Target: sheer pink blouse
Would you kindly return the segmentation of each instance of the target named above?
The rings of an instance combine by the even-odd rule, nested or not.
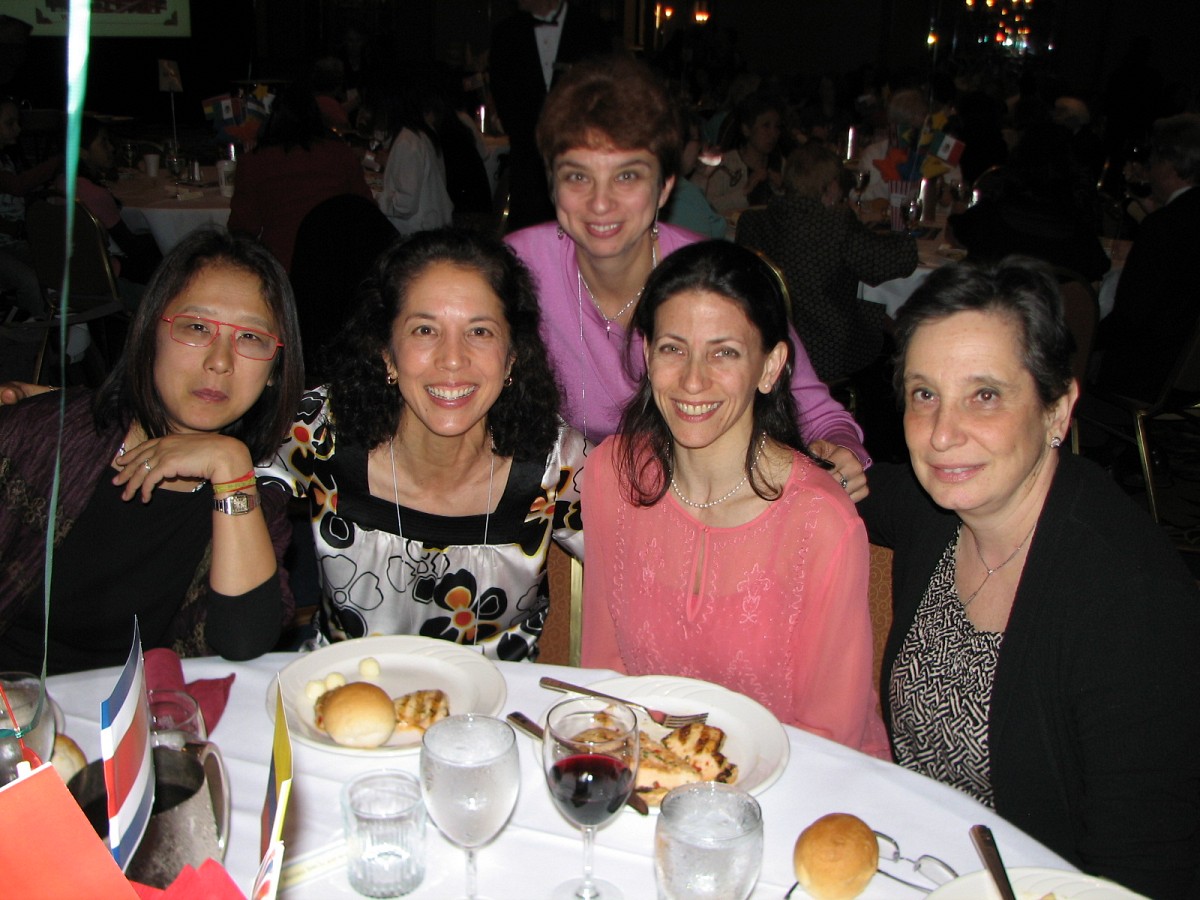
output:
[[[582,662],[585,667],[605,667],[632,674],[665,674],[708,680],[756,699],[784,722],[882,758],[891,758],[872,679],[872,635],[867,601],[868,547],[864,527],[847,495],[812,462],[797,452],[784,492],[760,517],[735,528],[713,528],[696,521],[670,492],[652,508],[633,506],[619,485],[612,460],[617,436],[597,447],[584,470],[582,501],[586,541]],[[702,560],[699,594],[691,593]]]

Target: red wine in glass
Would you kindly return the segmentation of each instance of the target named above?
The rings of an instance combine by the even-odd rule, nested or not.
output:
[[[553,800],[565,816],[582,826],[593,826],[601,824],[617,813],[631,793],[634,775],[623,762],[608,756],[589,754],[568,757],[554,764],[548,771],[547,778]]]
[[[559,885],[552,894],[554,900],[621,900],[623,895],[616,885],[592,878],[592,855],[596,829],[619,814],[633,789],[639,757],[639,735],[636,714],[625,705],[589,697],[577,697],[558,704],[549,711],[543,741],[543,763],[549,790],[556,805],[568,820],[582,828],[584,842],[583,877]]]

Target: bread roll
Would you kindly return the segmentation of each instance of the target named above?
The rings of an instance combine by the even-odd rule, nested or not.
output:
[[[351,747],[370,748],[381,746],[391,737],[396,725],[395,710],[391,699],[385,691],[375,685],[365,682],[353,682],[329,691],[319,697],[315,704],[316,728],[326,732],[338,744]]]
[[[807,893],[818,900],[850,900],[861,893],[874,875],[878,864],[878,842],[870,827],[856,816],[844,813],[831,813],[815,821],[802,832],[795,845],[794,862],[797,879]]]
[[[78,745],[71,739],[64,734],[56,735],[50,762],[66,784],[73,776],[87,766],[87,760]]]

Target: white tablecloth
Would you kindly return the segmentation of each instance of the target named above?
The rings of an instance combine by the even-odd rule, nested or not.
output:
[[[140,173],[123,172],[121,179],[111,186],[112,193],[122,202],[122,220],[135,232],[150,231],[163,255],[167,253],[184,237],[196,228],[209,224],[227,225],[230,214],[230,200],[220,195],[216,182],[215,167],[206,167],[202,170],[203,184],[198,186],[176,186],[170,173],[161,168],[153,180]],[[179,191],[200,192],[201,196],[189,199],[178,199]]]
[[[765,846],[762,872],[752,900],[779,900],[793,882],[792,847],[800,831],[819,816],[835,811],[851,812],[898,840],[906,856],[937,855],[963,874],[980,868],[966,831],[971,824],[986,823],[995,833],[1007,865],[1070,868],[1061,858],[961,793],[916,774],[788,726],[791,756],[783,776],[758,798],[763,808]],[[188,680],[237,673],[225,714],[210,736],[220,747],[229,770],[234,809],[226,866],[240,887],[248,893],[257,868],[261,809],[266,787],[272,730],[265,703],[274,673],[296,658],[290,654],[272,654],[244,664],[213,658],[184,661]],[[536,743],[521,734],[521,793],[513,818],[497,840],[478,852],[480,892],[497,900],[529,900],[546,897],[554,886],[579,874],[583,854],[579,833],[556,810],[547,793]],[[285,830],[287,861],[330,847],[341,839],[339,789],[352,774],[384,765],[417,772],[417,755],[392,757],[376,762],[326,752],[295,742],[293,790]],[[620,886],[628,900],[653,900],[655,894],[652,859],[654,819],[625,811],[597,834],[595,874]],[[48,690],[66,713],[66,732],[79,743],[90,760],[99,757],[99,703],[115,684],[117,669],[57,676],[48,681]],[[584,684],[610,676],[611,672],[515,663],[501,663],[509,694],[503,712],[520,710],[537,719],[560,696],[538,687],[538,678],[546,673]],[[431,823],[426,879],[412,900],[440,900],[463,893],[464,853],[441,837]],[[321,872],[280,892],[284,898],[355,897],[336,858]],[[863,896],[867,898],[919,898],[920,894],[877,875]]]

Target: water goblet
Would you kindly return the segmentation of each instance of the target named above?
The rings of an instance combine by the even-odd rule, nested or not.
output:
[[[24,745],[43,762],[48,762],[52,754],[56,731],[52,701],[47,693],[39,711],[41,684],[38,675],[21,672],[0,672],[0,683],[8,704],[0,704],[0,731],[15,732],[14,721],[22,732]],[[16,778],[16,765],[23,759],[17,737],[0,737],[0,785]],[[13,719],[8,716],[11,708]]]
[[[633,790],[639,757],[639,735],[636,716],[629,706],[583,696],[563,701],[549,711],[543,743],[543,763],[551,796],[560,811],[583,831],[584,853],[583,877],[559,885],[552,894],[555,900],[620,900],[624,896],[616,886],[591,876],[595,830],[618,815]]]
[[[189,742],[202,742],[207,740],[207,729],[198,703],[191,695],[179,690],[148,690],[147,695],[149,706],[152,745],[181,749]]]
[[[466,900],[477,899],[476,849],[493,839],[506,824],[515,806],[519,788],[519,763],[514,732],[506,722],[489,716],[467,714],[447,717],[431,726],[423,736],[420,760],[422,794],[429,816],[448,839],[466,850]]]
[[[909,234],[915,234],[920,222],[923,210],[923,205],[918,196],[907,200],[904,207],[904,217],[906,229]]]
[[[761,867],[763,848],[762,814],[758,802],[747,793],[731,785],[703,782],[680,786],[670,791],[663,799],[655,834],[655,869],[659,900],[703,900],[710,897],[728,900],[745,900],[754,888]]]

